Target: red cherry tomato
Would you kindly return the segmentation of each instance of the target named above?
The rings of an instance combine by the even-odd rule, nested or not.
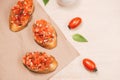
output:
[[[92,72],[96,72],[97,71],[96,64],[91,60],[87,58],[83,59],[83,64],[86,69]]]
[[[82,20],[80,17],[76,17],[74,18],[70,21],[68,25],[69,29],[73,29],[77,27],[81,24]]]

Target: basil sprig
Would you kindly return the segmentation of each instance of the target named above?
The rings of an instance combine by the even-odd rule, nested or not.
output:
[[[73,40],[74,40],[78,42],[88,42],[87,39],[82,36],[83,35],[77,34],[75,34],[72,36]]]
[[[46,4],[50,1],[48,0],[43,0],[44,5],[48,5]]]

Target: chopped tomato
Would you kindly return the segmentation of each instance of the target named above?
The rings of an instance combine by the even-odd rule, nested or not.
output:
[[[19,26],[23,24],[24,24],[24,22],[28,21],[32,12],[31,13],[32,9],[33,1],[31,0],[19,0],[15,6],[14,5],[11,11],[12,18],[9,18],[13,21],[11,22]]]
[[[17,5],[19,5],[19,7],[23,7],[23,3],[25,3],[23,1],[19,1],[18,0]]]
[[[20,20],[22,22],[24,22],[28,20],[30,16],[26,14],[27,15],[21,15]]]
[[[29,53],[23,57],[23,64],[24,64],[28,67],[32,69],[44,70],[44,69],[49,67],[52,61],[51,56],[47,55],[44,51],[43,53],[39,52],[35,52],[33,53]]]
[[[54,37],[53,32],[54,31],[51,27],[51,26],[47,21],[43,20],[37,20],[35,24],[33,26],[33,30],[36,41],[37,40],[42,42],[40,43],[51,42]]]
[[[18,6],[14,6],[12,10],[12,14],[18,15],[20,12],[20,8]]]

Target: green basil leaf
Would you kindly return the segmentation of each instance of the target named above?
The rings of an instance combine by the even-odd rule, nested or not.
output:
[[[48,0],[43,0],[44,4],[45,5],[50,1]]]
[[[86,39],[81,35],[79,34],[75,34],[72,36],[73,40],[74,40],[78,42],[88,42],[87,39]]]

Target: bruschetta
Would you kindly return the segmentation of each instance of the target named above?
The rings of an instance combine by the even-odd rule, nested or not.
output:
[[[22,61],[25,66],[31,71],[43,74],[53,72],[55,69],[56,71],[57,65],[58,67],[58,62],[56,60],[52,55],[48,55],[47,53],[43,52],[29,52],[23,57],[23,61]]]
[[[32,15],[32,14],[34,10],[33,0],[18,0],[17,4],[15,4],[12,8],[10,12],[9,19],[9,27],[11,31],[16,32],[21,30],[25,28],[31,19]]]
[[[52,49],[56,47],[57,43],[57,35],[55,30],[53,26],[51,26],[53,25],[49,23],[45,20],[43,19],[39,19],[41,20],[37,20],[33,25],[33,28],[32,28],[34,36],[34,40],[41,46],[47,49]]]

